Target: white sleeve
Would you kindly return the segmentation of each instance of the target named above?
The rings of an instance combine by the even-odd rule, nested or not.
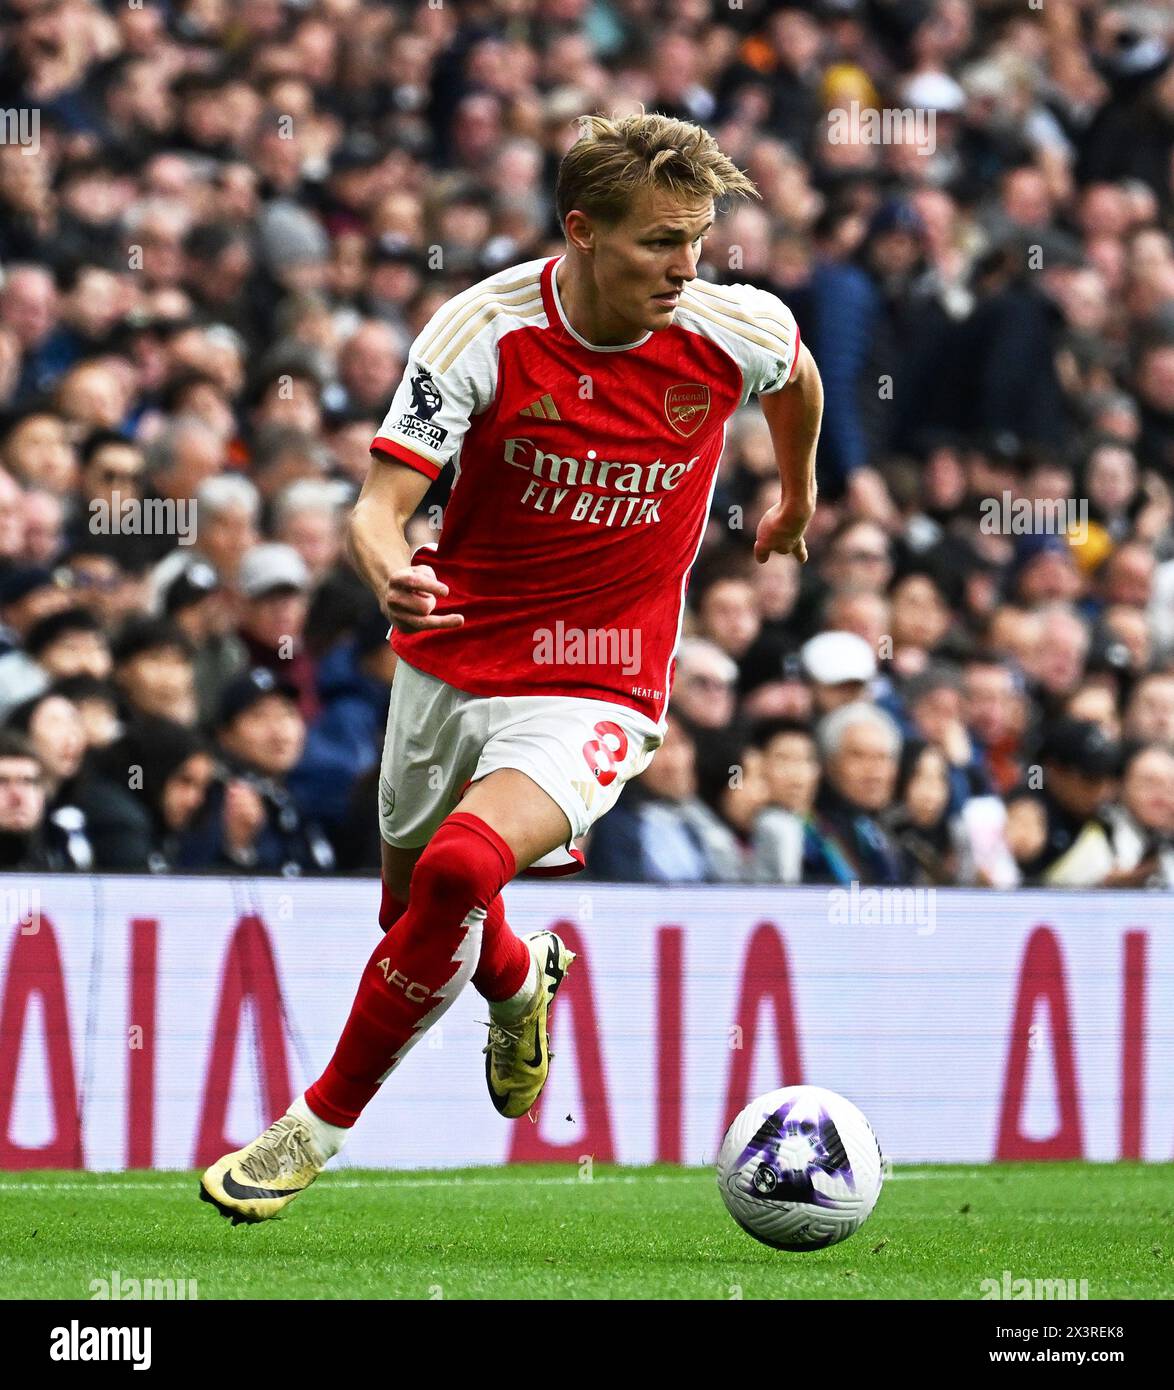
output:
[[[753,396],[774,392],[786,385],[793,375],[800,345],[799,331],[791,310],[774,294],[747,284],[715,285],[696,280],[687,287],[678,315],[684,326],[716,342],[735,361],[742,374],[742,405]]]
[[[743,366],[747,396],[769,394],[785,386],[793,374],[797,360],[800,343],[798,326],[790,309],[775,294],[753,287],[743,285],[747,309],[752,313],[759,330],[750,338],[746,339],[747,359]]]

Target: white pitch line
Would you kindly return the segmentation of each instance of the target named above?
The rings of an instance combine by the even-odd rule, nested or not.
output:
[[[0,1183],[0,1192],[43,1191],[63,1192],[188,1191],[195,1179],[191,1177],[182,1181],[133,1182],[83,1183],[79,1182],[10,1184]],[[497,1178],[403,1178],[378,1178],[363,1180],[337,1178],[329,1182],[330,1189],[398,1188],[465,1187],[488,1187],[517,1186],[517,1179]],[[568,1176],[531,1178],[528,1186],[591,1186],[603,1183],[634,1184],[638,1178],[623,1176],[599,1176],[588,1181]],[[668,1182],[691,1178],[701,1178],[702,1175],[682,1174],[679,1178],[660,1174],[654,1181]]]
[[[156,1182],[120,1181],[120,1174],[110,1174],[108,1180],[81,1182],[66,1179],[60,1182],[0,1182],[0,1193],[38,1192],[105,1194],[112,1192],[167,1192],[190,1191],[195,1176]],[[501,1187],[518,1185],[520,1177],[439,1177],[421,1178],[381,1176],[360,1180],[329,1176],[328,1189],[407,1188]],[[575,1176],[530,1178],[525,1185],[589,1187],[602,1184],[633,1185],[650,1179],[639,1175],[601,1175],[587,1180]],[[884,1180],[941,1180],[956,1177],[969,1177],[984,1170],[963,1170],[958,1172],[894,1172]],[[679,1174],[653,1174],[651,1180],[657,1183],[690,1182],[708,1182],[713,1180],[710,1172],[683,1172]]]

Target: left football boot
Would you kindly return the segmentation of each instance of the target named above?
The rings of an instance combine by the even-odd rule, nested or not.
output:
[[[543,931],[526,938],[526,943],[537,964],[538,986],[534,1005],[524,1017],[508,1023],[490,1021],[488,1043],[484,1049],[486,1080],[492,1102],[499,1113],[508,1118],[518,1118],[528,1113],[540,1095],[548,1076],[550,1059],[550,1015],[555,996],[575,956],[555,932]]]

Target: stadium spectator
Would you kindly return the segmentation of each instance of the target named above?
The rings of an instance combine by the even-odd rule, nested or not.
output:
[[[865,589],[844,589],[830,595],[823,607],[821,625],[825,630],[851,633],[864,641],[872,652],[879,652],[886,637],[891,637],[893,631],[891,603],[884,595]]]
[[[866,696],[870,682],[875,678],[877,666],[874,655],[862,638],[851,633],[830,631],[821,633],[804,645],[801,652],[802,668],[811,686],[814,712],[819,717],[843,706],[857,702]]]
[[[147,716],[171,719],[187,727],[195,726],[198,715],[193,648],[183,632],[165,618],[137,618],[130,621],[116,636],[113,654],[113,680],[123,697],[132,719]]]
[[[22,353],[22,369],[14,395],[16,404],[27,402],[47,389],[52,383],[58,364],[53,362],[47,351],[58,317],[57,290],[53,275],[46,266],[34,264],[12,264],[12,252],[7,252],[3,258],[9,262],[4,286],[0,294],[0,324],[11,330]]]
[[[705,833],[722,882],[737,882],[751,880],[755,877],[754,849],[755,828],[760,814],[766,806],[767,791],[763,770],[763,754],[758,747],[735,740],[724,741],[725,754],[698,761],[697,788],[701,803],[712,812],[718,824]],[[726,833],[720,835],[718,826]]]
[[[80,674],[54,682],[50,692],[62,696],[75,706],[81,718],[87,750],[103,750],[111,746],[123,733],[121,704],[117,690],[113,682],[100,680],[88,674]]]
[[[939,647],[949,630],[951,623],[950,613],[940,589],[930,575],[913,572],[895,582],[890,591],[890,627],[893,665],[905,676],[924,671],[932,653]]]
[[[904,744],[898,773],[895,804],[889,818],[888,829],[906,857],[914,883],[929,885],[944,885],[962,881],[956,822],[951,813],[950,765],[943,751],[933,743],[914,738]]]
[[[33,565],[51,565],[56,561],[64,546],[65,509],[61,497],[42,488],[30,488],[24,494],[23,520],[25,539],[22,555],[24,561]]]
[[[1143,676],[1135,685],[1126,706],[1123,729],[1126,738],[1142,741],[1158,741],[1174,749],[1174,670],[1152,672]]]
[[[404,364],[395,333],[387,324],[377,321],[363,323],[342,345],[338,357],[339,383],[344,391],[338,408],[356,411],[370,411],[382,415],[399,382]]]
[[[56,496],[69,497],[78,480],[76,456],[64,420],[49,411],[35,411],[18,417],[5,434],[0,452],[5,468],[25,487],[40,487]]]
[[[194,416],[185,416],[175,421],[152,443],[149,456],[148,500],[190,504],[198,497],[201,485],[220,473],[225,463],[225,445],[212,428]],[[161,533],[143,535],[139,544],[154,559],[161,558],[176,546],[176,536]]]
[[[1047,726],[1039,755],[1042,772],[1040,798],[1046,825],[1044,842],[1038,856],[1023,866],[1029,878],[1049,885],[1084,886],[1093,872],[1093,882],[1099,881],[1104,830],[1101,818],[1112,796],[1120,766],[1120,749],[1094,723],[1075,720],[1058,720]]]
[[[86,608],[76,607],[49,614],[32,627],[25,639],[25,650],[51,680],[85,673],[103,680],[111,674],[112,664],[109,640],[99,619]]]
[[[22,490],[13,477],[4,469],[0,469],[0,564],[9,569],[19,563],[24,544],[23,507]]]
[[[755,742],[762,754],[762,770],[766,802],[753,823],[753,876],[757,881],[787,884],[829,881],[832,875],[825,843],[814,822],[813,812],[821,775],[821,769],[814,736],[805,724],[784,718],[765,721],[755,729]]]
[[[46,796],[43,767],[33,747],[23,735],[10,728],[0,728],[0,867],[4,872],[67,871],[88,866],[72,857],[77,847],[61,827],[46,818]]]
[[[826,555],[821,564],[821,574],[833,591],[862,590],[878,593],[886,592],[892,577],[892,562],[889,536],[882,527],[871,521],[856,520],[845,523],[829,539]]]
[[[217,739],[226,770],[225,778],[211,787],[201,814],[183,838],[179,852],[179,865],[186,868],[245,869],[293,875],[328,872],[334,865],[333,848],[315,821],[302,815],[288,787],[288,776],[301,757],[307,733],[299,709],[297,688],[263,667],[256,667],[229,683],[223,694],[217,722]]]
[[[300,805],[311,808],[341,849],[340,827],[348,811],[352,786],[378,761],[396,659],[387,639],[387,620],[378,609],[369,609],[355,636],[341,641],[325,654],[318,668],[318,694],[322,712],[309,728],[304,755],[291,775],[289,784]]]
[[[969,798],[987,794],[989,787],[981,756],[968,731],[964,719],[960,680],[952,668],[938,663],[903,685],[903,704],[908,713],[910,732],[933,747],[945,758],[948,786],[948,807],[951,813],[957,814]]]
[[[235,586],[242,558],[255,547],[259,540],[260,497],[254,485],[245,477],[233,475],[219,475],[203,483],[196,495],[197,527],[195,545],[183,551],[175,550],[156,567],[153,581],[156,592],[161,592],[189,563],[197,559],[207,560],[225,585]]]
[[[1120,741],[1122,732],[1116,687],[1099,680],[1088,679],[1068,698],[1063,707],[1063,713],[1066,718],[1095,723],[1112,742]]]
[[[310,573],[300,554],[288,544],[272,543],[257,546],[246,555],[240,566],[238,582],[243,604],[237,632],[252,665],[264,667],[298,691],[300,709],[305,719],[312,719],[319,710],[312,663],[302,643],[307,610]]]
[[[114,871],[141,867],[142,861],[142,839],[148,822],[140,801],[129,790],[99,774],[96,761],[88,755],[86,727],[76,706],[62,695],[48,691],[25,702],[9,715],[8,726],[27,736],[41,763],[48,802],[48,819],[66,834],[66,852],[76,868]]]
[[[690,637],[682,641],[677,657],[676,672],[672,698],[674,711],[691,730],[727,729],[732,723],[736,706],[735,687],[738,671],[737,664],[715,644],[702,637]]]
[[[883,826],[882,815],[894,800],[902,739],[897,723],[883,711],[862,701],[838,706],[821,720],[816,731],[825,774],[816,803],[816,822],[827,843],[830,881],[880,885],[908,883],[908,862],[903,850]]]
[[[759,636],[761,624],[755,601],[755,591],[749,580],[731,575],[715,578],[701,593],[698,600],[698,634],[712,642],[736,662],[745,658]]]
[[[178,868],[183,836],[201,814],[217,772],[215,759],[199,733],[167,719],[146,717],[137,721],[131,731],[109,750],[103,765],[131,778],[150,817],[149,831],[144,841],[142,863],[135,866],[158,874]]]
[[[343,550],[343,517],[342,497],[336,484],[325,480],[307,479],[292,484],[277,496],[273,509],[273,534],[277,540],[292,547],[305,562],[311,583],[318,583],[339,563]]]
[[[1174,887],[1174,751],[1162,745],[1143,745],[1126,756],[1121,782],[1120,801],[1109,807],[1106,818],[1113,863],[1096,886],[1154,887],[1169,890]]]
[[[193,669],[200,722],[208,727],[215,716],[224,686],[248,666],[248,653],[243,643],[231,630],[233,614],[215,569],[201,559],[195,559],[185,566],[167,587],[163,595],[163,614],[185,638],[193,653]]]
[[[967,729],[979,748],[987,778],[998,792],[1005,793],[1017,784],[1021,775],[1020,749],[1025,732],[1028,709],[1022,676],[1012,664],[977,653],[964,663],[961,688],[963,716]]]
[[[70,538],[75,544],[89,538],[91,519],[95,513],[94,502],[116,509],[124,498],[137,499],[141,496],[145,473],[145,459],[143,449],[117,432],[101,430],[90,435],[82,447],[76,510],[70,529]]]
[[[18,650],[32,628],[41,619],[71,606],[71,596],[68,588],[51,569],[41,566],[12,568],[0,577],[0,646],[5,652]]]
[[[147,603],[146,562],[137,547],[122,545],[120,538],[98,536],[80,539],[62,559],[61,569],[67,576],[77,602],[89,610],[108,634],[128,619],[141,614]]]

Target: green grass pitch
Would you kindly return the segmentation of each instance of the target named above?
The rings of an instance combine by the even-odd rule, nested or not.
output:
[[[1174,1186],[1170,1165],[1066,1164],[898,1168],[865,1228],[840,1246],[806,1254],[777,1253],[744,1236],[724,1210],[710,1169],[596,1167],[590,1181],[564,1166],[406,1173],[342,1170],[326,1175],[277,1222],[235,1228],[197,1199],[194,1173],[0,1173],[0,1298],[89,1299],[95,1279],[194,1279],[199,1299],[467,1298],[765,1299],[979,1299],[983,1278],[1087,1279],[1089,1298],[1161,1298],[1174,1286]]]

